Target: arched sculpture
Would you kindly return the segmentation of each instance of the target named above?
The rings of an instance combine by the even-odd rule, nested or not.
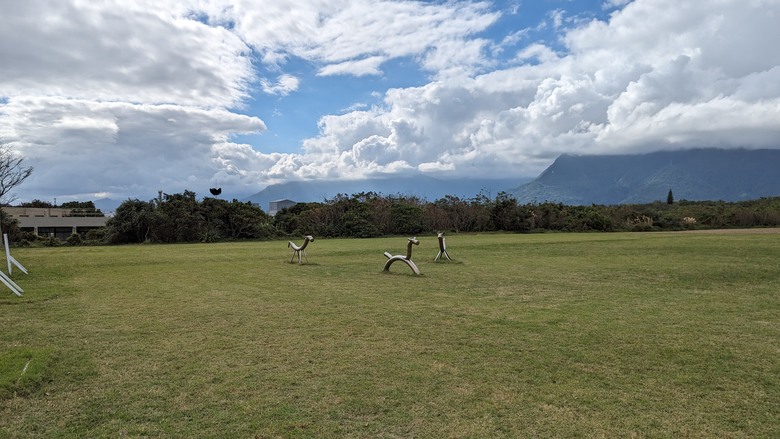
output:
[[[314,237],[308,235],[304,237],[304,242],[301,246],[297,246],[296,244],[291,241],[288,242],[288,248],[292,248],[294,251],[291,258],[290,263],[292,263],[296,255],[298,256],[298,263],[301,264],[301,254],[308,264],[308,259],[306,254],[305,249],[310,242],[314,241]]]
[[[409,266],[416,275],[420,275],[421,274],[418,268],[415,263],[411,260],[412,256],[412,245],[419,245],[419,241],[415,238],[408,238],[407,251],[407,255],[397,255],[393,256],[388,252],[384,252],[384,254],[388,259],[384,267],[384,271],[389,271],[390,266],[396,261],[402,261],[408,266]]]
[[[434,262],[437,262],[443,255],[447,260],[451,261],[451,259],[446,249],[446,244],[445,239],[442,232],[438,232],[439,251],[437,255],[434,260]]]

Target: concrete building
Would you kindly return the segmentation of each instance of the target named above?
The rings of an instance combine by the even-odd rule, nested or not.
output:
[[[268,214],[273,217],[277,212],[285,208],[291,207],[297,204],[297,202],[287,199],[279,199],[281,200],[269,201],[269,207]]]
[[[64,240],[74,233],[85,234],[88,230],[104,227],[109,217],[101,216],[72,216],[76,215],[84,215],[83,209],[47,208],[15,207],[1,207],[7,214],[19,222],[19,228],[23,231],[29,231],[41,236],[47,237],[52,236]]]

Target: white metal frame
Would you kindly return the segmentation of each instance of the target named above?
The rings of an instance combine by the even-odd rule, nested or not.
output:
[[[25,267],[14,258],[10,253],[9,243],[7,234],[3,234],[3,239],[7,262],[8,276],[0,270],[0,281],[8,287],[12,292],[18,296],[22,296],[24,290],[9,277],[12,273],[12,268],[14,265],[25,274],[29,274]]]

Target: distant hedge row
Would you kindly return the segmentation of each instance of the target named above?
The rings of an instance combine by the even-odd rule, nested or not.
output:
[[[296,235],[307,234],[330,237],[369,237],[387,235],[413,235],[438,231],[465,232],[507,231],[512,232],[563,231],[637,231],[780,226],[780,197],[741,202],[695,202],[683,201],[675,203],[657,202],[649,204],[572,206],[559,203],[519,204],[515,198],[502,192],[492,199],[483,194],[469,199],[447,196],[431,203],[415,197],[396,195],[387,196],[370,192],[349,196],[341,195],[322,203],[302,203],[281,211],[274,217],[274,226],[284,233]]]
[[[68,240],[70,245],[93,244],[207,242],[250,239],[269,239],[310,234],[319,237],[372,237],[392,235],[412,236],[441,231],[454,232],[632,231],[762,227],[780,227],[780,196],[740,202],[702,201],[658,202],[648,204],[572,206],[559,203],[520,204],[516,199],[503,191],[493,198],[482,194],[466,199],[450,196],[431,202],[407,195],[387,195],[371,192],[348,195],[342,194],[322,202],[297,204],[270,217],[260,208],[245,202],[208,198],[198,201],[194,192],[187,191],[149,201],[128,200],[121,204],[104,229],[91,232],[83,237],[75,236]],[[3,214],[3,230],[9,231],[16,242],[40,239],[20,233],[14,221]],[[43,245],[56,245],[53,239],[47,239]]]

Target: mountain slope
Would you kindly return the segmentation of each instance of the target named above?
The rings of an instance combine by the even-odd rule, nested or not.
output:
[[[548,201],[574,205],[643,203],[665,200],[670,188],[676,200],[712,200],[737,201],[780,195],[780,150],[743,150],[698,149],[683,151],[665,151],[639,155],[581,156],[562,155],[537,178],[510,191],[522,203],[544,202]]]

